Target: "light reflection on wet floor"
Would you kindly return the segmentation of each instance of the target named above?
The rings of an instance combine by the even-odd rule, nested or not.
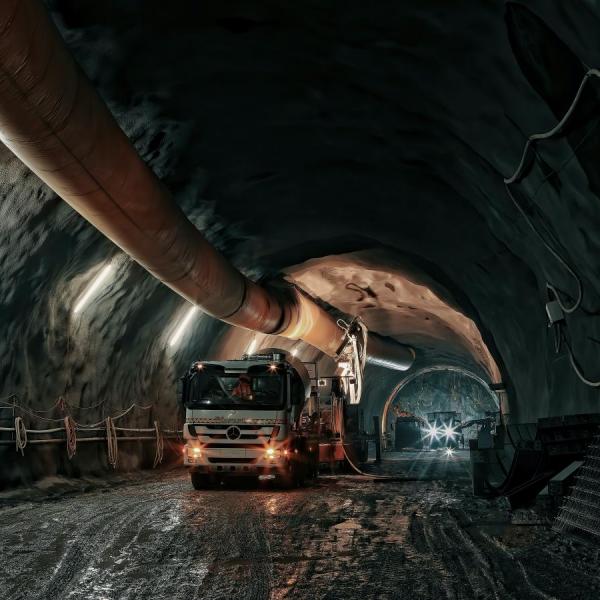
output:
[[[471,497],[467,451],[448,458],[433,452],[387,454],[381,471],[423,477],[423,481],[376,483],[365,478],[351,476],[325,477],[314,487],[289,491],[255,487],[216,489],[199,492],[193,490],[184,472],[164,473],[142,484],[117,487],[107,493],[93,492],[51,502],[0,508],[0,541],[5,549],[0,567],[0,582],[7,598],[135,599],[252,598],[361,598],[528,598],[555,597],[562,584],[548,577],[548,568],[566,568],[564,558],[555,553],[546,529],[528,527],[528,536],[516,535],[501,504]],[[590,583],[583,583],[582,594],[593,590]]]

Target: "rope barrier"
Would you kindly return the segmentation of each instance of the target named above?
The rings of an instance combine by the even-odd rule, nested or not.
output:
[[[76,409],[79,407],[73,407],[60,396],[51,409],[42,411],[36,411],[20,405],[15,402],[7,402],[7,400],[19,398],[15,393],[0,400],[0,405],[20,411],[36,419],[48,422],[64,422],[64,417],[56,418],[43,417],[40,413],[46,414],[58,407],[63,411],[65,406]],[[148,410],[152,409],[153,405],[141,405],[134,403],[123,412],[111,418],[114,420],[118,420],[136,408],[143,410]],[[104,424],[104,419],[96,423],[90,424],[84,424],[73,421],[79,428],[92,428],[100,426]]]
[[[142,410],[148,410],[152,408],[152,405],[145,406],[139,405],[134,403],[128,408],[120,414],[113,417],[110,417],[112,421],[116,421],[131,412],[134,408],[138,408]],[[103,420],[96,423],[85,425],[87,424],[76,423],[79,428],[91,429],[103,424],[106,420]]]
[[[76,428],[75,424],[73,420],[70,416],[66,416],[64,419],[66,439],[66,445],[67,453],[69,460],[72,459],[76,452],[77,443]]]
[[[117,464],[118,458],[118,447],[117,436],[112,417],[107,417],[105,422],[106,422],[107,453],[108,457],[108,461],[110,465],[115,469]]]
[[[75,457],[78,442],[106,441],[108,462],[115,469],[118,462],[118,438],[117,431],[124,433],[145,433],[154,435],[142,436],[121,435],[121,441],[155,441],[155,454],[153,464],[153,469],[162,463],[164,458],[165,436],[161,430],[159,422],[155,420],[152,428],[139,428],[117,427],[114,422],[124,417],[136,408],[143,410],[152,410],[153,405],[141,405],[134,403],[118,415],[108,417],[96,423],[88,424],[78,423],[70,414],[60,418],[51,418],[42,416],[38,413],[48,414],[58,407],[62,412],[69,408],[79,408],[71,406],[61,395],[50,410],[35,411],[16,403],[18,397],[15,393],[0,400],[0,404],[26,414],[35,419],[51,423],[61,423],[63,427],[52,427],[44,429],[27,429],[22,416],[15,417],[14,427],[0,427],[0,432],[10,432],[15,434],[14,444],[17,452],[24,456],[24,449],[28,444],[65,443],[68,459]],[[64,437],[28,440],[28,434],[51,434],[64,432]],[[85,437],[77,439],[77,430],[87,432],[105,432],[105,437]],[[167,438],[180,438],[181,431],[170,429],[163,432],[169,434]],[[0,445],[13,444],[8,440],[0,440]],[[14,400],[10,404],[7,400]]]
[[[27,447],[32,445],[55,444],[65,444],[65,437],[60,438],[38,439],[28,439],[27,443]],[[156,443],[156,435],[148,435],[146,436],[128,436],[118,437],[119,443],[124,442],[131,442],[144,441]],[[83,437],[77,438],[77,444],[92,442],[106,442],[106,435],[101,436]],[[173,439],[172,440],[182,441],[180,435],[171,435],[162,437],[165,440]],[[0,446],[15,444],[14,440],[0,440]]]
[[[158,421],[154,420],[154,426],[156,434],[156,451],[153,466],[153,468],[157,468],[158,464],[162,463],[164,451],[164,443],[163,438],[160,432],[159,425]]]
[[[24,456],[24,449],[27,444],[27,432],[22,417],[15,417],[15,441],[16,451],[21,453],[22,456]]]

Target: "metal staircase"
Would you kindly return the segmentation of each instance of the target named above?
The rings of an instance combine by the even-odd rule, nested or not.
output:
[[[575,477],[576,482],[571,492],[560,509],[553,528],[555,531],[577,533],[600,538],[600,436],[596,436],[592,444],[588,445],[588,451],[583,464]]]

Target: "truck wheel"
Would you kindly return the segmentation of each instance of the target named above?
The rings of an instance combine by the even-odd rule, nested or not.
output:
[[[314,452],[309,452],[306,456],[306,462],[304,468],[306,483],[313,484],[316,480],[318,476],[319,466],[318,461],[318,457]]]
[[[210,481],[209,476],[201,473],[195,472],[191,472],[191,483],[195,490],[199,490],[206,489],[209,485]]]
[[[281,486],[285,489],[294,489],[300,485],[298,475],[298,464],[295,462],[291,462],[283,475],[281,475],[279,479]]]
[[[306,478],[308,467],[308,465],[304,463],[296,463],[296,487],[303,487],[306,482]]]

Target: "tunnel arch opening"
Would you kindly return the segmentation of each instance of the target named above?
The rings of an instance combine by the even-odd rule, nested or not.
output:
[[[385,436],[391,429],[394,407],[398,406],[401,411],[426,419],[428,413],[439,411],[457,411],[462,421],[484,417],[486,412],[495,412],[499,410],[499,399],[483,378],[468,369],[451,365],[436,365],[419,369],[403,378],[394,388],[385,401],[380,414],[381,434]]]

